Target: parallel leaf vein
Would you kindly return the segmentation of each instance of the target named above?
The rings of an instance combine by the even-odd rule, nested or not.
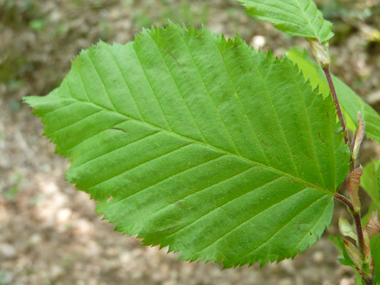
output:
[[[107,50],[111,55],[119,70],[129,91],[135,104],[138,111],[143,121],[145,122],[144,116],[142,114],[139,108],[136,100],[126,79],[124,74],[121,69],[119,64],[114,55],[110,49],[111,47],[109,45],[105,45],[107,46]]]
[[[271,170],[275,172],[283,174],[295,180],[300,182],[327,193],[330,195],[334,195],[325,189],[320,187],[319,185],[315,185],[298,177],[267,165],[254,161],[248,159],[242,156],[237,155],[237,154],[226,151],[227,150],[220,149],[212,145],[208,145],[201,142],[193,139],[173,132],[151,124],[135,119],[133,119],[147,125],[151,128],[157,128],[158,130],[166,132],[183,139],[187,139],[193,143],[197,143],[206,147],[214,149],[220,152],[228,154],[233,156],[239,159],[241,159],[250,163],[254,163],[263,167]],[[103,106],[100,106],[92,102],[80,100],[75,98],[71,99],[88,104],[91,104],[113,113],[115,113],[115,111],[108,109]],[[116,112],[119,115],[132,120],[132,118],[130,118],[123,114]],[[114,125],[120,124],[119,122]]]
[[[258,247],[250,251],[244,255],[239,258],[239,260],[241,260],[245,258],[247,256],[256,251],[262,247],[278,234],[289,224],[302,213],[310,208],[310,206],[311,206],[319,201],[325,197],[323,196],[317,200],[313,201],[310,205],[308,205],[298,213],[295,215],[286,223],[276,232]],[[305,188],[305,189],[301,191],[296,193],[297,194],[302,192],[309,188]],[[293,195],[286,198],[287,199],[280,201],[282,202],[286,200],[290,197],[295,196]],[[266,210],[270,209],[272,206],[267,209]]]
[[[128,146],[134,143],[137,143],[149,137],[159,133],[161,131],[157,131],[157,132],[150,134],[144,137],[140,138],[137,140],[129,142],[127,144],[119,146],[119,147],[111,149],[111,150],[101,154],[97,156],[92,158],[89,160],[85,161],[78,165],[75,165],[76,168],[80,167],[88,163],[89,163],[94,160],[104,156],[112,153],[120,149]],[[99,132],[98,134],[100,134]]]
[[[291,153],[290,147],[288,141],[286,137],[280,121],[278,117],[278,115],[273,103],[270,93],[267,87],[266,80],[265,82],[264,77],[261,71],[253,60],[251,58],[251,61],[253,65],[257,71],[261,78],[264,87],[271,104],[271,106],[275,115],[277,121],[286,145],[289,151],[288,155],[292,158],[293,163],[295,171],[297,175],[297,177],[300,177],[293,155]],[[274,60],[276,59],[271,59]]]
[[[305,231],[305,235],[304,236],[297,245],[292,248],[290,252],[293,252],[297,247],[298,249],[298,247],[305,238],[306,237],[308,236],[310,231],[317,225],[324,215],[327,209],[328,209],[329,203],[328,203],[325,208],[325,209],[321,215],[320,216],[320,217],[313,225],[308,231]],[[325,197],[324,195],[321,199]]]
[[[276,203],[272,204],[267,208],[259,212],[255,215],[250,217],[246,220],[245,221],[240,223],[236,226],[215,240],[210,244],[203,248],[193,253],[194,254],[195,254],[204,250],[208,248],[226,236],[230,234],[236,230],[238,228],[250,221],[254,218],[260,214],[261,214],[275,206],[281,203],[298,194],[309,188],[310,187],[307,187],[295,193]],[[281,177],[276,179],[271,182],[261,186],[241,196],[241,197],[245,195],[249,194],[254,191],[274,182],[278,181],[278,180],[284,176]],[[287,223],[278,231],[274,234],[274,235],[279,232],[282,228],[286,226],[288,223]],[[245,255],[240,258],[247,256]],[[269,238],[266,242],[270,240]],[[232,202],[233,200],[229,201]],[[296,216],[292,219],[293,220]],[[271,239],[273,236],[272,234]]]
[[[249,194],[256,190],[266,186],[270,184],[275,183],[279,180],[285,176],[281,176],[277,178],[256,188],[255,188],[250,191],[239,196],[235,197],[231,200],[230,200],[223,204],[218,207],[215,208],[199,217],[176,232],[170,235],[166,236],[166,238],[178,233],[183,230],[203,219],[208,215],[222,207],[228,204],[232,203],[237,199]],[[258,165],[255,165],[241,173],[238,174],[233,177],[232,177],[227,180],[231,179],[244,173],[248,171],[257,166]],[[232,231],[239,226],[238,224],[238,226],[231,230]],[[223,181],[224,184],[228,180]],[[198,251],[197,252],[204,250],[202,249]]]
[[[145,70],[142,65],[141,61],[136,51],[134,49],[136,57],[139,62],[141,69],[143,72],[147,81],[148,82],[151,89],[154,95],[162,113],[163,117],[164,117],[169,128],[172,133],[173,131],[165,114],[161,105],[161,104],[158,99],[156,92],[153,87],[147,75]]]
[[[108,98],[110,102],[113,107],[113,108],[116,112],[116,108],[104,83],[102,78],[99,73],[96,67],[93,62],[92,58],[91,58],[90,54],[87,54],[88,57],[98,77],[100,81],[101,82],[105,92],[106,93]]]
[[[191,145],[192,144],[194,144],[191,141],[190,143],[182,146],[176,149],[169,151],[168,153],[162,154],[149,160],[135,166],[120,173],[106,179],[88,188],[90,189],[96,186],[98,186],[108,181],[126,173],[127,172],[144,164],[151,162],[155,160],[163,157],[181,149]]]
[[[222,155],[218,157],[205,162],[203,162],[187,169],[181,171],[171,176],[159,181],[156,183],[152,185],[150,185],[129,196],[123,198],[115,203],[114,205],[119,203],[131,197],[158,185],[159,184],[164,182],[175,177],[176,176],[183,174],[200,166],[210,163],[212,163],[221,158],[227,155],[228,154],[222,154]],[[230,179],[243,173],[241,172],[232,177],[230,177],[212,185],[185,196],[178,200],[172,203],[178,202],[183,199],[191,197],[191,196],[196,194],[221,183],[225,182]],[[156,210],[154,214],[156,214],[161,211],[167,207],[168,207],[172,204],[168,204],[163,207]],[[244,172],[247,171],[255,167],[256,166],[252,166],[252,167],[244,171]]]
[[[230,72],[227,67],[227,65],[224,58],[218,48],[217,49],[224,64],[232,86],[233,86],[235,94],[236,94],[242,109],[244,113],[244,115],[248,122],[255,139],[256,139],[257,143],[260,147],[260,148],[266,159],[269,165],[271,165],[266,153],[265,152],[262,146],[262,145],[258,139],[256,132],[253,129],[252,122],[248,118],[245,107],[244,106],[241,101],[240,97],[236,89],[236,87],[231,77]],[[217,46],[217,45],[214,40],[215,45]]]
[[[174,83],[175,83],[176,87],[188,110],[199,132],[207,144],[209,144],[206,138],[200,129],[185,99],[176,81],[174,76],[173,76],[172,72],[169,67],[158,46],[158,45],[154,39],[153,40],[151,33],[150,35],[152,39],[152,40],[157,48],[158,51],[161,56],[161,57],[170,73]]]
[[[234,146],[236,150],[238,155],[241,157],[241,155],[234,141],[223,120],[217,107],[216,106],[214,101],[209,90],[208,89],[201,75],[198,67],[196,63],[188,45],[186,41],[183,37],[183,35],[181,35],[181,37],[183,40],[188,50],[190,56],[200,78],[203,84],[205,89],[208,93],[210,99],[213,104],[218,115],[222,123]]]
[[[87,115],[79,120],[76,121],[64,126],[65,127],[63,127],[59,129],[54,131],[55,132],[51,132],[48,134],[52,135],[65,129],[77,124],[86,119],[99,113],[103,111],[103,110],[100,109],[95,112],[88,115]]]

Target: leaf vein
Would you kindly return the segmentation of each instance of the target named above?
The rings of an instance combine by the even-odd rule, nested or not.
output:
[[[144,116],[142,114],[138,106],[137,101],[136,101],[132,91],[124,75],[124,74],[121,69],[119,64],[111,50],[109,45],[105,45],[107,46],[107,50],[111,55],[119,70],[130,93],[132,97],[138,111],[143,121],[145,122]]]
[[[150,35],[150,36],[155,44],[156,47],[163,60],[166,65],[167,69],[168,69],[172,79],[175,84],[177,89],[187,108],[199,132],[202,136],[206,143],[209,144],[203,133],[201,131],[186,101],[173,75],[173,74],[163,56],[162,53],[159,48],[157,43],[154,40],[151,34]]]
[[[147,163],[151,162],[155,160],[163,157],[181,149],[191,145],[193,144],[191,141],[190,143],[182,146],[176,149],[169,151],[168,153],[162,154],[149,160],[139,164],[131,168],[126,170],[121,173],[117,174],[102,181],[101,182],[89,187],[89,189],[100,185],[108,181],[126,173],[127,172],[140,166]]]
[[[273,110],[277,121],[280,127],[278,128],[280,129],[287,147],[289,151],[288,155],[292,158],[293,163],[296,174],[300,177],[294,158],[291,152],[289,144],[284,132],[283,128],[280,121],[276,110],[274,106],[273,101],[271,97],[270,93],[267,87],[267,84],[261,71],[253,60],[251,58],[251,61],[253,65],[257,71],[260,76],[268,98],[269,98],[271,104],[269,105],[271,106]],[[252,77],[254,76],[252,75],[251,75]]]
[[[253,189],[250,191],[239,196],[235,197],[231,200],[230,200],[223,204],[218,207],[215,208],[199,217],[184,227],[180,229],[176,232],[170,235],[166,236],[166,238],[175,234],[177,234],[181,231],[202,219],[203,219],[208,215],[221,207],[233,202],[237,199],[242,197],[256,190],[273,183],[279,180],[285,176],[281,176],[269,182],[259,186],[258,188]],[[225,183],[228,180],[234,178],[239,175],[244,173],[259,165],[255,165],[241,173],[238,174],[233,177],[231,177],[228,179],[224,181],[221,182]],[[202,249],[193,253],[196,253],[205,249],[205,248]],[[231,230],[232,231],[238,227],[238,226]],[[208,245],[206,248],[209,247]],[[228,233],[227,231],[226,235]],[[216,242],[215,240],[214,244]]]
[[[157,96],[156,92],[153,87],[147,75],[145,70],[142,65],[141,61],[133,45],[133,48],[135,52],[136,57],[139,62],[141,69],[143,72],[147,81],[148,82],[151,89],[155,97],[157,102],[169,128],[172,133],[173,131],[166,116],[160,103]]]
[[[252,131],[253,135],[261,149],[261,150],[265,157],[269,165],[271,165],[266,153],[265,152],[262,146],[262,145],[258,139],[256,132],[253,129],[251,121],[248,118],[245,107],[244,106],[242,103],[238,93],[236,89],[236,87],[231,77],[230,72],[227,67],[227,65],[224,58],[219,50],[220,49],[218,49],[220,56],[223,62],[228,75],[232,85],[234,89],[235,94],[236,94],[242,109],[244,113],[244,115],[248,122]],[[217,45],[214,38],[214,42],[216,46],[218,46]]]
[[[210,99],[214,106],[221,121],[235,148],[239,156],[242,157],[234,141],[223,120],[217,107],[216,106],[214,101],[209,90],[208,89],[201,75],[198,67],[196,63],[189,47],[185,39],[184,39],[182,34],[181,33],[181,37],[187,48],[190,56],[200,78],[203,84],[206,91],[208,92],[209,96]]]
[[[290,223],[297,217],[306,210],[308,210],[310,206],[316,203],[326,196],[323,196],[317,200],[313,201],[310,205],[307,206],[303,209],[296,215],[294,216],[285,224],[276,232],[263,243],[258,247],[245,254],[245,255],[240,257],[239,260],[243,260],[242,259],[256,251],[265,245],[273,238],[278,234]],[[306,188],[301,191],[296,193],[297,194],[298,194],[308,189],[309,188]],[[282,202],[295,195],[292,195],[281,201]],[[272,206],[266,209],[266,210],[270,209]],[[253,218],[252,216],[251,220]],[[243,224],[239,225],[240,226]]]
[[[110,102],[113,107],[114,111],[116,111],[116,108],[104,83],[102,78],[99,73],[95,65],[94,64],[92,59],[89,53],[86,53],[86,54],[90,60],[91,63],[100,80],[100,81],[102,84],[105,91]]]
[[[294,252],[292,251],[295,250],[301,243],[305,238],[306,237],[308,236],[310,231],[317,225],[324,215],[329,205],[330,204],[327,204],[325,209],[320,217],[314,224],[306,233],[304,236],[296,246],[292,248],[290,252]],[[325,197],[324,195],[322,198],[321,196],[321,199]],[[319,198],[318,202],[320,200]],[[310,207],[312,205],[311,203]]]
[[[85,161],[78,165],[75,165],[76,168],[78,168],[84,165],[85,164],[89,163],[94,160],[109,154],[120,149],[128,146],[134,143],[136,143],[149,137],[159,133],[161,131],[157,131],[157,132],[150,134],[144,137],[140,138],[137,140],[130,142],[129,142],[126,144],[113,149],[107,152],[90,159],[90,160]],[[103,132],[109,130],[107,129],[97,134],[97,135],[102,133]]]
[[[54,131],[54,132],[49,133],[49,135],[52,135],[65,129],[77,124],[86,119],[103,111],[103,110],[100,109],[95,112],[88,115],[87,115],[79,120],[78,120],[67,125],[59,129]]]
[[[193,169],[206,164],[209,163],[213,162],[227,155],[228,154],[222,154],[222,155],[218,157],[205,162],[203,162],[187,169],[181,171],[171,176],[159,181],[156,183],[152,185],[147,186],[146,188],[142,189],[137,192],[132,194],[132,195],[125,197],[118,201],[113,204],[114,205],[119,203],[125,200],[146,190],[157,185],[166,181],[174,177],[182,174]],[[175,201],[177,202],[193,195],[220,183],[224,182],[225,180],[222,181],[217,183],[203,189],[199,190],[196,192],[181,198],[182,199]],[[163,207],[156,210],[154,214],[156,214],[160,211],[169,206],[171,205],[169,204]],[[242,173],[240,173],[236,175],[240,175]],[[252,168],[255,167],[254,165]]]

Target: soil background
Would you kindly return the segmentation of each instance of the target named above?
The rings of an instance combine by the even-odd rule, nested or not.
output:
[[[280,58],[289,47],[297,45],[308,49],[308,43],[304,40],[285,35],[275,29],[271,24],[255,20],[247,15],[236,0],[151,0],[95,0],[91,1],[69,0],[0,0],[0,285],[12,284],[16,285],[65,284],[88,285],[107,284],[162,284],[166,285],[185,284],[262,284],[295,285],[334,284],[347,285],[354,284],[354,274],[351,269],[340,265],[337,259],[339,253],[328,239],[328,235],[338,235],[337,220],[341,214],[348,218],[344,205],[337,204],[332,224],[322,237],[314,246],[292,260],[285,260],[277,264],[267,264],[260,271],[258,265],[221,271],[221,264],[190,263],[176,260],[177,254],[166,254],[167,249],[160,250],[156,247],[141,247],[139,240],[113,232],[113,225],[101,220],[94,210],[96,202],[90,200],[88,194],[75,190],[74,186],[65,181],[63,174],[69,165],[66,159],[54,154],[54,145],[43,135],[43,126],[38,118],[32,115],[29,107],[22,103],[22,97],[29,95],[45,95],[58,86],[69,70],[71,62],[80,51],[99,41],[125,43],[132,40],[142,27],[167,24],[167,19],[179,24],[189,23],[198,28],[203,24],[214,32],[223,33],[227,37],[234,37],[237,31],[241,37],[256,48],[261,46],[265,52],[269,48]],[[333,66],[331,70],[376,109],[380,111],[380,4],[378,0],[355,1],[316,1],[325,17],[334,23],[336,36],[330,42]],[[380,158],[380,147],[374,141],[364,141],[360,161],[364,166],[372,157]],[[371,200],[361,192],[365,205]]]

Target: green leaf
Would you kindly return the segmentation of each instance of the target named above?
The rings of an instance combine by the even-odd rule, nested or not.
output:
[[[240,2],[247,8],[247,13],[255,18],[267,21],[275,24],[275,28],[291,35],[307,38],[316,38],[321,42],[327,41],[334,36],[333,30],[333,24],[323,18],[323,14],[317,8],[316,4],[310,0],[237,0]]]
[[[353,90],[335,76],[332,77],[339,101],[348,124],[349,129],[356,129],[357,125],[357,115],[359,111],[361,111],[365,124],[365,132],[368,138],[374,139],[378,142],[380,142],[380,116],[374,109],[363,101],[359,96],[355,94]],[[323,71],[316,62],[310,58],[306,50],[302,50],[298,48],[293,48],[286,52],[287,57],[297,64],[300,70],[302,70],[304,77],[309,79],[313,87],[319,86],[320,92],[322,92],[326,98],[329,94],[329,87]]]
[[[343,258],[338,258],[338,261],[343,265],[350,266],[354,268],[355,268],[355,265],[349,256],[346,249],[343,241],[341,237],[339,236],[330,236],[329,239],[331,240],[338,250],[340,255],[342,255]]]
[[[378,236],[375,236],[370,240],[371,252],[372,257],[375,261],[374,271],[375,275],[374,283],[375,285],[379,285],[380,283],[380,235],[376,235]]]
[[[170,23],[167,27],[145,30],[132,42],[125,45],[100,43],[81,54],[73,63],[71,71],[60,86],[46,97],[27,97],[26,102],[30,104],[45,125],[45,134],[57,145],[56,152],[69,158],[72,165],[66,173],[69,181],[98,201],[97,211],[105,214],[105,218],[116,224],[115,229],[143,239],[143,245],[169,246],[169,251],[181,251],[179,259],[190,260],[223,261],[224,267],[267,262],[292,257],[314,243],[331,221],[333,206],[333,196],[349,170],[349,152],[341,133],[334,135],[337,129],[334,104],[331,98],[324,98],[306,82],[292,62],[286,58],[282,61],[269,53],[257,52],[237,36],[234,42],[204,29],[182,28]]]
[[[363,168],[363,173],[361,177],[361,186],[368,194],[371,198],[372,202],[370,207],[366,215],[362,219],[363,225],[366,225],[372,212],[375,210],[380,210],[380,160],[373,160]]]

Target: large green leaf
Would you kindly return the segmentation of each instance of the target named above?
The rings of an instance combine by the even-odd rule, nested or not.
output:
[[[365,132],[368,138],[374,139],[378,142],[380,142],[380,116],[373,108],[366,103],[350,88],[344,83],[333,75],[332,77],[339,101],[350,129],[357,127],[357,115],[359,111],[361,111],[365,124]],[[289,49],[286,54],[293,62],[297,63],[300,70],[302,70],[304,77],[309,79],[313,87],[319,86],[320,91],[324,94],[325,97],[329,95],[329,87],[323,71],[316,62],[311,59],[306,51],[298,48]]]
[[[371,214],[374,210],[380,210],[380,160],[373,160],[363,168],[363,173],[361,177],[361,186],[368,194],[371,198],[372,202],[370,207],[366,215],[362,219],[364,225],[367,223]]]
[[[322,13],[317,8],[316,4],[311,0],[237,0],[240,2],[247,8],[247,13],[258,19],[267,21],[275,24],[275,28],[291,35],[308,38],[316,38],[322,42],[328,40],[335,35],[332,31],[333,26],[332,23],[324,19]]]
[[[225,267],[279,260],[294,256],[315,242],[331,220],[334,194],[348,172],[349,152],[341,133],[336,135],[335,108],[331,98],[324,98],[306,82],[292,62],[286,58],[282,61],[270,54],[258,53],[238,37],[233,41],[212,33],[205,28],[200,31],[168,24],[167,28],[145,30],[132,42],[125,45],[100,43],[83,52],[73,63],[71,71],[60,86],[46,97],[31,97],[25,98],[45,125],[45,134],[57,145],[56,152],[69,158],[72,164],[67,173],[67,179],[99,202],[97,212],[105,212],[105,218],[116,224],[116,230],[143,238],[143,244],[169,246],[169,251],[180,251],[180,259],[189,260],[223,261]]]

